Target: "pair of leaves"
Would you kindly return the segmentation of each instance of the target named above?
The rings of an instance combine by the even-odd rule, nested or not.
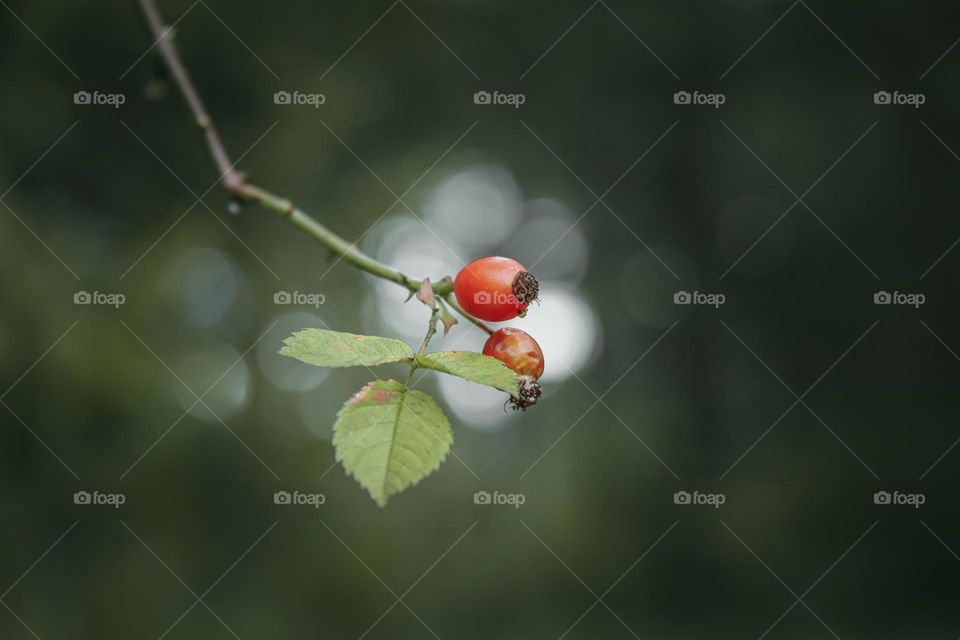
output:
[[[518,375],[500,361],[476,352],[437,352],[425,354],[415,354],[409,345],[401,340],[374,336],[367,336],[316,329],[304,329],[286,339],[280,353],[312,365],[323,367],[375,366],[390,363],[416,360],[418,366],[457,376],[477,383],[493,387],[510,394],[517,393]]]
[[[367,384],[340,409],[334,428],[334,445],[337,460],[368,492],[381,508],[391,496],[418,482],[440,466],[452,444],[452,428],[442,410],[430,396],[393,380],[379,380]],[[280,353],[312,365],[325,367],[374,366],[397,362],[416,362],[417,366],[453,375],[516,395],[519,381],[518,375],[496,359],[474,352],[440,352],[416,355],[408,344],[396,339],[359,335],[316,329],[305,329],[287,338]]]

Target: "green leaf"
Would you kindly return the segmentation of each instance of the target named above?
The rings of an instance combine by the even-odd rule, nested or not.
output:
[[[342,462],[346,470],[366,489],[377,504],[383,508],[391,496],[416,483],[440,466],[450,448],[453,437],[449,422],[436,402],[429,396],[419,391],[409,390],[399,382],[387,380],[368,383],[341,408],[334,426],[334,444],[337,461]]]
[[[419,366],[454,375],[470,381],[496,388],[512,395],[516,395],[520,378],[516,373],[500,361],[489,356],[474,352],[466,352],[452,351],[450,352],[437,352],[426,354],[419,354],[415,356]]]
[[[372,366],[409,359],[414,355],[408,343],[395,339],[372,336],[365,336],[319,329],[304,329],[285,339],[280,354],[298,359],[308,364],[324,367]]]

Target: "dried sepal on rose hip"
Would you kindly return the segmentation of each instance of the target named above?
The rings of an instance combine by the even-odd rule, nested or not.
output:
[[[510,404],[515,409],[524,409],[536,403],[543,391],[537,381],[544,371],[544,357],[539,344],[527,333],[519,329],[508,327],[494,332],[485,343],[482,353],[500,361],[522,377],[519,381],[517,394],[511,396]]]
[[[525,410],[536,403],[542,394],[542,389],[538,382],[527,376],[521,376],[518,382],[518,390],[517,395],[512,395],[508,401],[509,405],[515,410]]]
[[[512,259],[503,257],[485,257],[474,261],[464,267],[458,274],[454,282],[454,292],[458,302],[468,313],[482,320],[497,322],[506,321],[518,316],[523,318],[530,304],[538,298],[539,284],[535,277],[526,270],[524,266]]]

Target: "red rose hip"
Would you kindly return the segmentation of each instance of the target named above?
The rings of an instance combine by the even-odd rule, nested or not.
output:
[[[539,287],[537,280],[517,261],[503,257],[486,257],[474,261],[464,267],[458,274],[454,282],[454,292],[457,300],[467,313],[480,319],[495,322],[506,321],[518,316],[523,317],[530,303],[537,299]]]
[[[519,329],[508,327],[494,332],[485,343],[482,353],[501,361],[518,374],[532,378],[534,381],[540,377],[544,370],[544,359],[542,351],[537,342],[527,333]]]

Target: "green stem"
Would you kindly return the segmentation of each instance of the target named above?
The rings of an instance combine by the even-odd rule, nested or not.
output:
[[[203,130],[212,158],[220,174],[220,179],[227,190],[239,199],[256,203],[281,215],[353,266],[373,275],[398,284],[414,292],[419,290],[422,280],[411,278],[369,256],[302,210],[296,207],[288,200],[247,182],[244,174],[237,170],[221,140],[212,120],[173,42],[172,29],[164,24],[155,0],[137,0],[145,17],[157,48],[175,83],[190,109],[198,126]],[[432,284],[434,294],[442,296],[452,293],[452,283],[446,278]]]
[[[450,307],[466,319],[484,331],[489,335],[493,334],[494,330],[478,319],[472,316],[462,309],[462,308],[451,293],[442,294],[442,297]]]
[[[425,336],[417,352],[418,356],[424,354],[429,343],[436,332],[436,326],[440,311],[439,304],[432,310],[427,331]],[[408,387],[418,366],[416,356],[411,361],[410,369],[405,382],[403,386]]]
[[[330,250],[355,267],[373,275],[398,284],[414,292],[420,289],[422,280],[409,277],[383,264],[359,250],[356,246],[335,233],[313,217],[294,205],[288,200],[249,183],[243,183],[235,194],[245,200],[254,202],[267,209],[277,213],[320,242]],[[435,295],[443,296],[452,293],[452,283],[446,278],[431,284]]]

